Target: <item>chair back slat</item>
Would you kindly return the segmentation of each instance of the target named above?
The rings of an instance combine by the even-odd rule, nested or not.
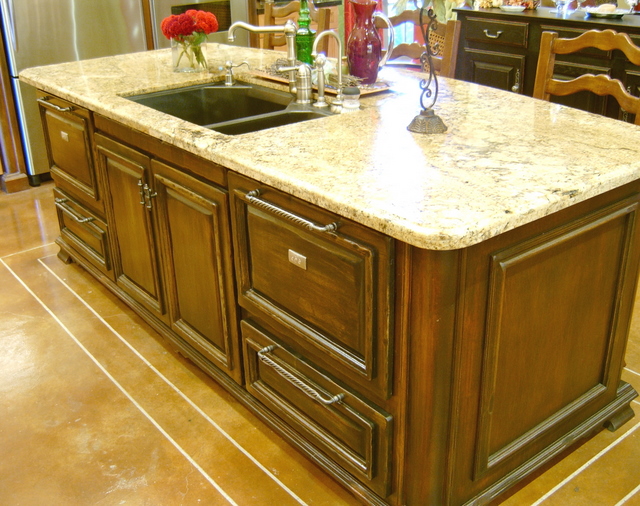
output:
[[[300,1],[294,0],[284,5],[276,6],[272,0],[266,0],[264,7],[264,26],[283,25],[287,18],[298,13],[300,8]],[[310,18],[317,26],[317,33],[329,29],[331,21],[331,12],[329,8],[316,8],[312,1],[309,1]],[[278,33],[276,34],[264,34],[263,39],[263,49],[272,49],[286,45],[286,39],[284,35]],[[327,53],[329,46],[329,39],[327,38],[320,43],[319,52]]]
[[[634,44],[626,33],[619,33],[608,29],[603,31],[597,30],[587,31],[575,38],[567,39],[560,38],[556,32],[542,32],[540,49],[534,85],[533,97],[549,101],[551,95],[558,96],[565,96],[584,91],[589,91],[600,96],[613,96],[624,111],[635,115],[635,124],[640,125],[640,97],[633,96],[624,86],[622,82],[605,74],[596,75],[586,74],[570,80],[560,80],[554,78],[555,54],[565,55],[574,53],[587,48],[596,48],[604,51],[621,50],[630,62],[636,65],[640,65],[640,48]]]

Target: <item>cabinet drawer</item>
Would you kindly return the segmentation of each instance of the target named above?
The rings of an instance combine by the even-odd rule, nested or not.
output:
[[[303,360],[280,345],[263,330],[249,322],[242,320],[241,325],[248,390],[313,446],[313,452],[317,451],[338,464],[381,496],[386,497],[390,492],[390,480],[392,417],[388,414],[355,396]]]
[[[104,213],[104,205],[101,199],[98,181],[92,156],[91,139],[93,129],[90,112],[74,105],[38,91],[38,97],[44,130],[45,140],[52,172],[58,186],[62,187],[92,209],[100,213]]]
[[[390,396],[392,330],[392,276],[392,240],[383,235],[240,176],[229,175],[232,191],[235,250],[240,305],[277,328],[288,340],[289,345],[353,385],[360,385],[363,390],[384,398]],[[336,224],[338,230],[322,231],[308,229],[306,223]]]
[[[528,23],[492,20],[488,20],[480,18],[473,18],[471,17],[466,20],[467,23],[465,35],[466,40],[502,45],[526,48],[528,36]]]
[[[110,279],[114,280],[108,243],[107,225],[93,213],[74,200],[71,196],[55,187],[54,194],[61,234],[61,239],[64,244],[71,247]]]

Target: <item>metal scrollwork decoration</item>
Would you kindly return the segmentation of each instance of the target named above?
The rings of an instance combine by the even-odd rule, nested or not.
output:
[[[407,128],[410,132],[430,134],[446,132],[447,128],[441,118],[434,113],[433,108],[437,100],[438,94],[438,82],[433,65],[433,57],[435,53],[430,43],[429,34],[431,30],[435,30],[438,26],[437,17],[432,8],[425,9],[424,4],[419,13],[419,21],[425,43],[425,49],[420,59],[423,72],[428,67],[429,74],[427,78],[420,81],[421,94],[420,99],[420,103],[422,110],[419,115],[415,117]],[[425,24],[423,16],[425,13],[430,20]]]

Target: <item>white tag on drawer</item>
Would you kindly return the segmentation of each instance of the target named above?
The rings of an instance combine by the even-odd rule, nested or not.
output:
[[[305,256],[290,249],[288,251],[288,256],[289,262],[290,262],[298,267],[303,268],[301,269],[306,270],[306,260],[307,260]]]
[[[68,133],[64,131],[60,131],[60,133],[61,137],[64,141],[69,142],[69,135]]]

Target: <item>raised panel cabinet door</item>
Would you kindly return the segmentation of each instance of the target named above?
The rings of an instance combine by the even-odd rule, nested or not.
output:
[[[451,424],[456,444],[451,454],[453,504],[464,504],[473,497],[474,504],[485,504],[497,490],[503,490],[586,435],[607,425],[614,428],[634,416],[628,404],[637,394],[629,384],[621,381],[622,364],[634,299],[640,250],[637,231],[638,195],[618,189],[597,199],[598,207],[591,202],[579,204],[544,220],[554,226],[531,224],[470,248],[466,258],[461,325],[456,331],[458,361],[456,365],[463,373],[455,381],[454,394],[461,401]]]
[[[198,180],[154,159],[152,163],[158,215],[158,228],[166,258],[166,284],[171,328],[208,360],[241,384],[242,378],[234,289],[228,204],[228,196],[226,191]]]
[[[464,60],[465,64],[461,66],[462,75],[457,76],[457,77],[470,82],[518,93],[522,93],[525,74],[525,63],[526,57],[522,55],[517,55],[498,52],[464,48]]]
[[[150,159],[141,153],[104,136],[97,134],[95,138],[99,163],[106,177],[107,188],[110,195],[109,224],[115,246],[114,264],[117,284],[128,294],[156,316],[162,318],[165,312],[163,302],[159,272],[158,258],[153,228],[154,194],[149,184]]]

